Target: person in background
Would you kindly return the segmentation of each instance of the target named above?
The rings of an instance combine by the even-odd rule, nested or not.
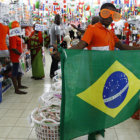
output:
[[[121,16],[117,11],[116,7],[111,3],[104,3],[101,7],[99,15],[100,17],[100,21],[93,26],[89,26],[85,32],[85,33],[82,38],[80,42],[76,45],[71,47],[70,49],[83,49],[86,47],[88,47],[89,50],[105,50],[112,51],[116,48],[115,47],[120,49],[121,50],[140,50],[140,47],[135,47],[131,46],[131,47],[126,44],[122,44],[114,33],[108,29],[107,29],[112,22],[115,21],[119,21],[121,18]],[[98,139],[102,140],[104,135],[104,130],[102,130],[102,131],[90,133],[88,137],[88,140],[98,140]],[[114,17],[113,15],[114,13]]]
[[[19,72],[21,65],[20,67],[19,60],[22,53],[22,38],[21,40],[20,36],[13,36],[9,38],[9,44],[10,58],[13,65],[12,68],[12,80],[14,87],[16,95],[17,94],[26,94],[28,93],[20,90],[21,89],[26,89],[27,87],[22,85],[21,83],[21,79],[22,75],[21,71]],[[19,27],[20,27],[20,25],[17,21],[13,21],[11,24],[12,28],[11,26],[12,29]]]
[[[70,30],[69,33],[71,39],[75,39],[74,31],[72,30]]]
[[[82,25],[78,24],[77,29],[78,29],[76,33],[77,35],[77,37],[80,41],[81,39],[81,37],[82,33],[78,30],[81,30],[81,26]]]
[[[137,37],[138,31],[135,26],[134,24],[132,27],[132,40],[135,41],[137,40]]]
[[[53,52],[51,52],[52,61],[50,71],[50,78],[52,78],[56,75],[54,73],[58,68],[58,63],[60,60],[58,56],[56,55],[58,54],[57,51],[57,45],[61,44],[60,43],[61,38],[60,35],[61,37],[60,24],[60,19],[61,19],[59,14],[56,14],[55,17],[54,23],[51,27],[50,34],[50,46],[53,47]]]
[[[131,33],[131,31],[130,31],[128,22],[125,22],[124,26],[125,26],[123,30],[123,34],[125,37],[125,44],[129,45],[129,40]]]
[[[28,49],[30,50],[31,58],[32,73],[32,77],[30,77],[36,80],[39,80],[45,77],[44,68],[43,60],[42,49],[43,41],[42,32],[40,31],[35,30],[35,27],[37,23],[35,25],[34,23],[33,30],[34,30],[29,37],[30,38],[26,38],[26,41],[28,45]]]
[[[49,47],[50,43],[50,37],[48,33],[46,32],[48,31],[44,31],[43,35],[44,41],[44,47],[47,48]]]
[[[119,27],[115,27],[115,34],[121,41],[121,31]]]
[[[87,28],[91,25],[93,25],[98,22],[99,22],[99,16],[93,16],[92,19],[91,24],[87,26]],[[84,32],[86,31],[80,28],[78,28],[73,24],[71,24],[72,27],[82,33],[86,33]]]
[[[33,30],[33,27],[31,26],[27,26],[23,29],[25,29],[25,36],[28,36],[28,38],[31,34]]]

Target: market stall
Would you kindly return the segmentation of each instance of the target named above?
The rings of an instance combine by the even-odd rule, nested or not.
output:
[[[49,39],[51,25],[54,23],[54,19],[55,15],[60,14],[61,18],[61,23],[60,27],[61,31],[61,39],[60,43],[57,47],[64,48],[69,48],[77,44],[80,40],[83,33],[80,33],[70,25],[74,24],[76,27],[85,31],[88,25],[91,25],[92,17],[99,16],[100,6],[105,2],[110,2],[114,4],[122,15],[121,20],[117,22],[113,22],[109,27],[118,37],[122,43],[126,43],[131,46],[140,47],[140,1],[138,0],[80,0],[22,0],[14,0],[8,1],[0,0],[0,22],[5,28],[5,40],[6,47],[0,49],[0,103],[2,100],[2,96],[5,91],[11,87],[11,63],[9,59],[8,47],[9,47],[8,41],[10,36],[19,36],[23,38],[23,42],[22,46],[24,51],[20,58],[20,65],[21,63],[23,74],[30,70],[31,66],[31,49],[39,44],[37,41],[33,42],[33,40],[30,41],[31,46],[29,51],[26,41],[29,41],[30,36],[33,31],[33,27],[35,24],[35,30],[43,37],[43,41],[39,45],[41,46],[41,54],[43,54],[43,63],[45,66],[45,60],[44,49],[49,50],[52,54],[52,47],[49,48],[50,37]],[[42,140],[52,139],[53,140],[60,140],[60,116],[61,104],[62,84],[61,65],[59,62],[59,70],[56,71],[54,76],[50,84],[48,89],[40,96],[39,101],[39,106],[32,111],[30,117],[35,128],[37,139]],[[18,21],[20,24],[22,26],[13,30],[11,24],[14,21]],[[139,112],[138,110],[136,117],[139,119]],[[34,50],[36,51],[32,51],[34,55],[38,51]],[[63,55],[66,55],[64,50]],[[39,36],[36,37],[39,39]],[[135,115],[132,117],[135,118]]]

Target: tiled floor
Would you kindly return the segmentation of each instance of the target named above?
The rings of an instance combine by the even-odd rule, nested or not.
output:
[[[47,53],[46,55],[46,65],[45,69],[46,75],[45,79],[41,80],[33,80],[29,77],[31,77],[31,71],[25,74],[23,78],[23,83],[29,87],[27,91],[28,91],[28,95],[20,95],[14,94],[14,90],[15,89],[11,88],[4,94],[2,103],[0,105],[0,140],[36,140],[36,137],[33,126],[30,125],[29,120],[29,115],[33,109],[39,105],[39,96],[40,96],[47,91],[51,82],[48,75],[49,75],[49,71],[51,59],[49,55]],[[128,120],[120,124],[106,130],[105,136],[104,140],[140,140],[140,121],[135,120],[131,119],[128,119]],[[82,137],[75,140],[85,140],[88,138],[86,137]]]

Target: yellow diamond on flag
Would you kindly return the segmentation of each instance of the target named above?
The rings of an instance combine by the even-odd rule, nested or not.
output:
[[[130,71],[127,68],[117,61],[116,60],[105,73],[93,84],[87,89],[81,93],[80,92],[77,96],[89,104],[113,118],[115,118],[119,113],[128,103],[138,92],[140,88],[140,80]]]

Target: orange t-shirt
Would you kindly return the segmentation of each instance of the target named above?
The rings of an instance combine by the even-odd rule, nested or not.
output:
[[[111,31],[106,28],[99,22],[95,24],[88,27],[84,35],[83,36],[82,40],[86,42],[88,45],[88,50],[93,50],[91,49],[96,50],[96,49],[99,50],[114,50],[115,48],[115,43],[119,41],[119,40],[115,34]]]
[[[11,50],[14,49],[18,50],[21,54],[23,50],[22,49],[22,43],[21,38],[17,36],[12,36],[14,37],[10,37],[9,40],[9,44],[10,56],[11,62],[16,63],[20,62],[19,61],[19,58],[21,56],[17,54],[13,51]]]
[[[6,44],[6,35],[9,34],[9,30],[8,26],[6,26],[0,23],[0,50],[8,50],[8,48]]]

